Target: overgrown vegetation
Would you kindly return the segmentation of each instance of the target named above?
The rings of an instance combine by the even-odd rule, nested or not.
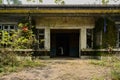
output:
[[[13,30],[9,31],[3,30],[0,31],[1,38],[0,39],[0,74],[2,74],[16,71],[25,67],[32,67],[39,66],[41,65],[39,61],[28,59],[26,59],[26,57],[30,57],[31,56],[31,52],[30,52],[26,54],[23,52],[16,52],[13,50],[18,49],[32,49],[34,45],[31,45],[36,42],[37,42],[35,38],[35,36],[33,32],[33,28],[30,21],[23,21],[25,22],[21,22],[18,24],[18,28],[17,30]],[[24,58],[19,58],[22,56],[20,55],[24,55],[22,57]]]
[[[38,67],[43,66],[44,66],[44,65],[40,63],[40,61],[36,59],[37,60],[32,60],[28,58],[28,59],[25,57],[21,58],[23,57],[18,56],[13,52],[8,51],[4,50],[1,52],[0,53],[0,76],[3,76],[1,75],[6,74],[12,72],[18,71],[24,68],[35,67],[40,66]],[[27,57],[29,57],[28,55]]]
[[[8,5],[12,5],[10,4],[14,5],[12,4],[20,5],[24,3],[22,0],[6,0],[6,2]],[[26,0],[27,2],[36,3],[37,1],[37,5],[39,3],[41,3],[45,0]],[[53,1],[57,4],[65,4],[65,1],[63,0],[55,0]],[[4,4],[5,2],[4,0],[0,0],[0,4]]]
[[[115,22],[109,17],[100,17],[102,18],[98,18],[96,21],[96,23],[94,31],[95,34],[93,35],[95,36],[94,39],[95,42],[97,38],[98,40],[98,35],[99,33],[99,38],[102,39],[102,44],[98,44],[96,41],[94,44],[94,48],[108,48],[110,46],[111,47],[115,47],[116,46],[117,36],[117,28],[115,26]]]
[[[23,21],[25,22],[20,22],[18,25],[18,29],[14,30],[7,31],[5,30],[1,30],[0,33],[0,38],[1,36],[0,43],[0,48],[4,48],[19,49],[30,49],[34,47],[33,43],[34,44],[38,42],[37,41],[35,37],[35,34],[33,32],[33,28],[34,28],[29,21]]]
[[[111,72],[110,73],[109,78],[110,76],[111,80],[120,80],[120,56],[119,58],[120,55],[118,54],[115,55],[114,53],[114,55],[110,56],[112,55],[108,56],[110,55],[102,57],[102,59],[97,61],[95,60],[93,60],[90,62],[91,64],[101,66],[109,68]],[[99,80],[98,78],[97,80]]]

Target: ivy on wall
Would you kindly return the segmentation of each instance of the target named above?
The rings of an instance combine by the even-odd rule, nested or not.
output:
[[[113,20],[109,17],[102,17],[100,18],[99,18],[96,20],[94,32],[96,34],[94,34],[95,36],[98,32],[102,34],[98,35],[101,36],[102,40],[102,42],[101,40],[102,44],[96,47],[101,48],[108,48],[109,46],[114,47],[116,46],[117,36],[117,27],[116,29],[115,24],[114,20]],[[94,48],[96,45],[95,43]],[[98,39],[93,39],[96,40]]]

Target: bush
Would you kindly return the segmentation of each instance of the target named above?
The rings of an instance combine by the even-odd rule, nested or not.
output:
[[[0,76],[2,76],[4,74],[17,71],[24,69],[23,68],[34,67],[41,66],[45,66],[41,64],[39,60],[31,60],[24,58],[20,60],[18,59],[18,55],[14,52],[3,49],[0,53]],[[24,55],[23,57],[25,57]]]
[[[5,73],[12,72],[16,70],[16,66],[17,68],[20,64],[20,63],[17,59],[16,57],[17,55],[16,56],[14,52],[10,52],[7,50],[3,49],[0,53],[0,74],[1,72],[0,76],[1,75]]]
[[[112,65],[111,68],[112,68],[111,72],[112,80],[120,80],[120,60],[119,56],[113,56],[111,60]]]
[[[3,66],[1,65],[8,66],[8,65],[11,66],[18,66],[19,64],[18,60],[17,59],[15,54],[13,53],[15,52],[3,51],[5,52],[0,52],[0,65]]]
[[[112,80],[120,80],[120,69],[118,70],[112,70],[111,72]]]
[[[103,59],[99,61],[94,61],[94,60],[90,62],[91,64],[101,66],[107,67],[111,69],[110,74],[111,72],[110,78],[111,76],[111,80],[120,80],[120,56],[118,55],[113,54],[115,55],[112,55],[108,56],[110,55],[107,56]]]
[[[23,67],[34,67],[39,66],[43,66],[45,65],[41,65],[38,59],[38,62],[37,60],[33,61],[28,60],[24,60],[22,64],[23,64]]]

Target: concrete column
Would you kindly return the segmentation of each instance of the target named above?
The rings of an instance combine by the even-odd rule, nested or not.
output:
[[[81,35],[81,30],[79,30],[79,59],[81,56],[81,36],[80,33]]]
[[[49,51],[50,51],[50,29],[51,28],[47,27],[45,29],[45,49]]]
[[[81,28],[80,39],[80,46],[81,44],[80,48],[82,49],[86,49],[86,28]]]

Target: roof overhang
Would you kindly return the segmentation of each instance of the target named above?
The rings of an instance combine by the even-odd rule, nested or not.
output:
[[[17,13],[22,14],[28,13],[35,14],[45,14],[43,13],[50,14],[70,14],[68,13],[73,14],[120,14],[120,5],[107,5],[109,6],[105,5],[101,6],[103,5],[0,5],[0,13],[5,13],[10,14],[8,13],[13,14],[19,14]]]

